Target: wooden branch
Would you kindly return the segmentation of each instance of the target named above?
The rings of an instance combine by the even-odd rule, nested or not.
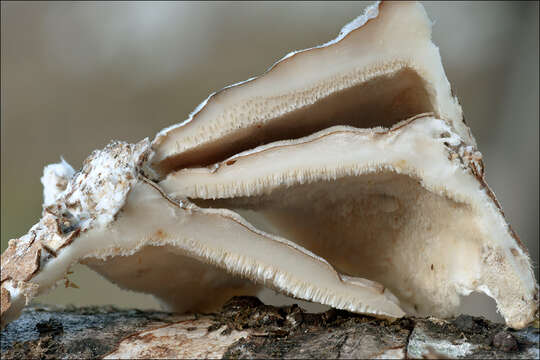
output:
[[[62,358],[72,359],[91,358],[182,358],[433,358],[539,358],[539,329],[532,327],[518,331],[510,330],[502,324],[495,324],[483,319],[463,315],[447,321],[431,318],[404,318],[393,323],[333,309],[321,314],[306,313],[296,305],[281,308],[265,305],[254,297],[237,297],[230,300],[219,313],[207,314],[180,315],[163,312],[132,310],[121,310],[111,307],[74,307],[52,308],[32,306],[25,310],[20,318],[7,326],[1,334],[1,359],[16,358],[20,359],[35,358],[45,359]]]

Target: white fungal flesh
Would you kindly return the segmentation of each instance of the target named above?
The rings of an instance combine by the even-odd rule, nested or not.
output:
[[[62,192],[57,193],[54,182],[65,180],[71,172],[69,165],[65,164],[48,166],[45,170],[43,181],[46,185],[43,216],[40,221],[31,228],[28,233],[17,240],[11,240],[8,248],[2,255],[2,288],[9,291],[9,299],[2,299],[12,305],[5,310],[6,304],[2,304],[2,326],[17,316],[25,303],[38,294],[44,293],[65,277],[68,268],[93,245],[79,241],[80,234],[91,234],[108,229],[125,204],[128,194],[138,181],[141,163],[145,161],[149,150],[149,143],[147,139],[137,144],[114,142],[103,150],[95,151],[85,162],[83,168],[69,179]],[[71,247],[73,240],[77,240],[75,245]],[[49,202],[51,198],[55,198],[53,202]]]
[[[538,289],[526,250],[506,222],[498,202],[484,180],[482,156],[462,118],[461,108],[452,94],[436,47],[431,41],[431,24],[420,4],[407,2],[377,3],[343,29],[337,38],[321,46],[288,54],[262,76],[238,83],[210,96],[182,123],[160,131],[151,145],[146,139],[137,144],[114,143],[90,156],[77,174],[66,162],[46,166],[42,180],[44,187],[43,218],[2,254],[2,326],[15,318],[30,299],[55,287],[75,262],[84,263],[121,287],[155,295],[167,308],[179,311],[211,311],[234,295],[255,295],[263,285],[295,297],[391,320],[407,314],[453,316],[462,296],[478,290],[495,299],[499,310],[510,327],[522,328],[533,320],[538,304]]]
[[[341,272],[377,281],[392,289],[408,312],[445,317],[454,315],[461,296],[477,290],[495,298],[501,312],[510,324],[524,323],[535,311],[534,297],[536,284],[527,257],[516,245],[499,210],[473,174],[465,170],[457,157],[449,161],[449,149],[445,144],[458,146],[460,138],[440,119],[425,116],[386,134],[341,127],[331,128],[303,139],[266,145],[234,157],[234,162],[227,160],[212,169],[204,168],[184,169],[170,175],[159,184],[170,195],[192,199],[207,207],[226,207],[242,213],[248,220],[289,239],[325,258]]]
[[[249,285],[240,280],[225,276],[219,281],[219,275],[223,270],[209,269],[208,283],[202,278],[193,278],[196,265],[190,266],[185,257],[197,259],[246,278],[298,297],[332,305],[338,308],[396,319],[404,314],[397,304],[397,299],[381,286],[350,279],[342,279],[324,259],[318,257],[288,241],[257,230],[234,212],[226,210],[202,210],[194,206],[183,208],[179,204],[164,197],[160,189],[148,182],[139,182],[131,190],[124,208],[111,226],[95,228],[79,236],[76,246],[66,247],[57,258],[51,259],[32,280],[42,290],[51,288],[67,271],[74,262],[87,258],[86,262],[100,272],[99,260],[106,260],[110,257],[137,255],[144,258],[146,247],[160,247],[158,263],[152,263],[146,272],[138,272],[143,267],[135,261],[129,268],[108,263],[103,272],[110,279],[122,286],[137,282],[130,288],[153,293],[173,309],[179,311],[184,311],[202,308],[193,301],[204,295],[206,303],[225,301],[227,297],[208,297],[208,291],[219,293],[220,287],[229,293],[231,287],[249,289]],[[163,275],[176,280],[165,283],[155,279],[163,279]],[[11,293],[15,302],[23,301],[21,295]],[[192,288],[187,296],[181,296],[189,289],[188,282]]]
[[[50,164],[44,168],[43,176],[41,178],[41,182],[43,186],[43,195],[44,199],[43,204],[45,207],[53,204],[56,200],[57,196],[65,190],[69,180],[76,171],[62,158],[60,163]]]
[[[352,125],[356,127],[372,127],[374,122],[385,123],[390,125],[423,112],[434,112],[438,117],[449,120],[457,133],[470,145],[476,144],[468,129],[462,122],[462,112],[457,100],[453,97],[442,66],[438,49],[431,41],[431,23],[420,3],[399,2],[394,4],[386,3],[369,8],[365,14],[345,27],[336,41],[287,56],[273,66],[262,76],[232,87],[228,87],[210,96],[186,121],[160,132],[154,140],[153,147],[156,152],[153,159],[154,166],[164,172],[212,159],[216,161],[263,142],[276,141],[281,136],[294,134],[297,138],[333,125]]]

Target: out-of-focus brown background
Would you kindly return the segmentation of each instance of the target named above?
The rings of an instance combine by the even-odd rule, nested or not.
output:
[[[361,13],[368,2],[257,2],[162,3],[152,2],[4,2],[1,7],[1,249],[5,249],[8,240],[24,234],[40,217],[42,197],[40,179],[44,165],[58,161],[61,155],[77,169],[92,150],[104,147],[112,138],[133,142],[145,137],[151,137],[163,127],[182,121],[210,92],[260,73],[289,51],[313,46],[334,38],[342,26]],[[433,37],[440,50],[448,77],[463,106],[467,120],[485,157],[488,181],[500,200],[511,223],[530,250],[538,279],[539,223],[539,2],[426,2],[425,6],[434,23]],[[103,304],[111,303],[123,306],[158,307],[150,296],[121,291],[82,266],[77,266],[72,279],[81,289],[57,289],[39,300],[52,303]],[[483,296],[466,300],[465,310],[495,318],[493,302]]]

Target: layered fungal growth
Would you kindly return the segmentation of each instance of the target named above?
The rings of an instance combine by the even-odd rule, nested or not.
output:
[[[447,317],[455,315],[462,296],[481,291],[494,299],[509,327],[521,328],[533,321],[538,307],[538,289],[527,251],[505,220],[500,205],[485,182],[482,158],[446,78],[437,47],[431,41],[431,24],[421,4],[412,2],[375,3],[361,16],[343,28],[337,39],[317,47],[288,54],[262,75],[212,94],[183,122],[161,131],[151,143],[146,139],[137,144],[116,142],[92,154],[77,173],[66,162],[46,167],[43,180],[45,200],[42,219],[20,238],[12,241],[2,256],[2,326],[15,318],[28,300],[54,287],[77,261],[85,264],[123,288],[154,294],[167,308],[177,311],[209,311],[234,295],[254,295],[263,285],[297,298],[393,320],[407,314]]]

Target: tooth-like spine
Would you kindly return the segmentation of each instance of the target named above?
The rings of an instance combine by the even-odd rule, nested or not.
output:
[[[232,269],[241,276],[273,288],[278,291],[283,292],[295,297],[327,304],[336,308],[356,312],[368,313],[377,316],[381,316],[387,318],[394,318],[395,316],[380,310],[367,306],[359,301],[357,297],[336,293],[319,285],[311,284],[301,280],[292,274],[280,270],[267,263],[262,263],[242,255],[231,253],[222,249],[210,248],[202,245],[197,241],[189,239],[175,238],[173,241],[184,248],[185,251],[196,257],[204,259],[205,262],[227,269]],[[157,241],[151,245],[161,245]]]

